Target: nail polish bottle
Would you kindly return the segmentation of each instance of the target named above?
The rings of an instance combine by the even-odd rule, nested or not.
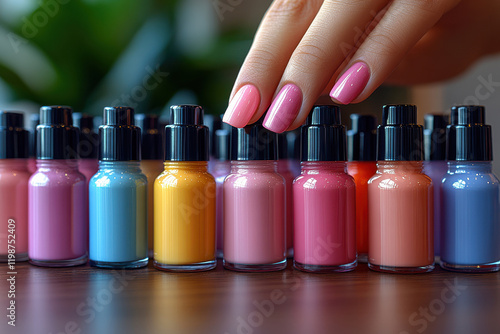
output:
[[[434,252],[436,260],[439,260],[440,250],[441,208],[441,183],[447,172],[448,168],[446,160],[446,129],[448,122],[448,116],[443,115],[428,114],[424,116],[424,136],[423,140],[424,144],[424,153],[425,159],[423,172],[432,179],[434,194]]]
[[[431,179],[422,172],[423,166],[422,138],[423,134],[422,126],[416,123],[416,107],[412,105],[385,105],[383,109],[382,123],[377,130],[377,173],[368,181],[369,215],[369,268],[378,271],[396,273],[418,273],[431,271],[434,267],[433,236],[433,189]]]
[[[141,160],[140,164],[142,172],[147,178],[148,216],[148,248],[149,256],[152,258],[154,246],[153,247],[154,239],[154,183],[156,178],[160,175],[163,170],[163,142],[161,133],[159,129],[158,115],[135,114],[135,125],[141,129],[142,138],[141,143]]]
[[[351,114],[351,121],[352,129],[347,132],[348,150],[348,172],[354,179],[356,186],[356,232],[358,259],[359,262],[367,263],[368,258],[368,193],[368,182],[372,176],[376,173],[377,168],[376,163],[376,132],[377,120],[375,116],[369,115]]]
[[[224,267],[229,270],[252,272],[275,271],[284,269],[286,265],[285,214],[285,179],[277,172],[278,144],[277,134],[264,128],[260,121],[242,128],[233,128],[231,136],[231,172],[224,181]]]
[[[313,108],[302,128],[301,145],[302,156],[301,161],[302,173],[295,180],[293,184],[295,221],[294,234],[294,267],[299,270],[309,272],[340,272],[351,271],[357,266],[356,243],[356,232],[355,183],[353,178],[347,174],[346,153],[346,131],[340,120],[340,110],[337,106],[321,105]]]
[[[294,130],[286,132],[288,159],[289,168],[295,178],[301,174],[300,149],[300,129],[296,129]]]
[[[29,125],[28,129],[30,137],[29,150],[28,169],[31,174],[32,174],[37,171],[36,164],[36,129],[39,124],[40,117],[39,113],[35,113],[37,114],[31,114],[29,118]]]
[[[90,180],[97,171],[99,167],[98,158],[99,138],[98,134],[93,131],[93,116],[80,113],[73,113],[73,126],[77,127],[80,131],[79,152],[79,170],[86,178],[88,184]]]
[[[500,186],[498,178],[492,173],[492,147],[491,126],[485,124],[485,109],[481,106],[457,106],[452,108],[451,117],[451,123],[447,129],[447,149],[448,171],[442,183],[442,192],[441,267],[448,270],[466,272],[491,272],[500,270],[500,212],[499,203]]]
[[[137,268],[146,266],[148,262],[147,235],[147,179],[140,169],[141,141],[141,133],[140,128],[134,126],[134,109],[127,107],[105,107],[103,115],[103,124],[99,129],[100,142],[99,159],[99,171],[91,178],[89,186],[89,208],[90,220],[89,233],[90,249],[89,260],[91,266],[103,268]]]
[[[285,228],[286,232],[285,237],[287,257],[293,257],[293,230],[294,232],[293,223],[294,218],[293,211],[293,182],[295,178],[289,167],[288,152],[287,148],[288,145],[285,132],[278,135],[278,152],[277,171],[285,180]]]
[[[154,265],[157,269],[169,271],[203,271],[215,268],[216,264],[215,254],[216,210],[216,187],[214,178],[207,170],[209,155],[209,129],[203,125],[203,110],[200,106],[190,105],[177,105],[171,107],[171,114],[170,125],[165,127],[165,136],[166,140],[164,170],[155,181],[154,230]]]
[[[203,123],[209,130],[209,151],[208,172],[213,174],[213,169],[215,162],[215,135],[216,131],[222,128],[222,123],[221,118],[217,115],[209,114],[205,114],[203,118]]]
[[[37,170],[31,177],[29,183],[29,256],[31,264],[50,267],[62,267],[79,265],[87,263],[88,243],[88,194],[85,176],[78,171],[78,154],[79,130],[72,126],[72,108],[64,106],[45,106],[40,108],[40,123],[37,127]]]
[[[223,185],[225,177],[229,174],[231,169],[230,158],[230,132],[225,129],[220,129],[215,132],[214,162],[213,166],[212,175],[214,176],[216,184],[216,240],[217,258],[223,258]]]
[[[4,111],[0,111],[0,262],[14,262],[26,261],[28,258],[28,184],[31,173],[27,170],[27,162],[29,154],[29,132],[23,128],[24,124],[24,117],[22,113]]]

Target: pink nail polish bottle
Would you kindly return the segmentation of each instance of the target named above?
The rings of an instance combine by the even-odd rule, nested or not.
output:
[[[369,221],[369,268],[377,271],[395,273],[419,273],[431,271],[434,267],[433,187],[431,179],[423,173],[423,152],[422,148],[423,128],[416,123],[416,107],[412,105],[388,105],[383,108],[382,124],[377,129],[377,173],[368,181]]]
[[[62,267],[79,265],[87,262],[88,244],[88,199],[85,176],[78,171],[78,151],[79,133],[78,129],[72,126],[72,108],[63,106],[45,106],[40,109],[40,123],[37,128],[37,170],[30,178],[28,191],[29,201],[29,256],[31,264],[50,267]]]
[[[357,266],[356,239],[355,183],[353,178],[347,174],[346,151],[346,133],[345,128],[340,121],[340,109],[335,106],[324,105],[314,107],[302,128],[301,145],[301,175],[296,178],[293,185],[294,205],[295,218],[294,223],[294,267],[299,270],[309,272],[343,272],[352,270]]]
[[[278,168],[278,172],[285,180],[285,218],[286,234],[285,236],[287,253],[287,257],[293,257],[293,217],[294,219],[293,211],[293,182],[295,178],[290,169],[288,158],[286,133],[282,133],[278,135],[278,159],[277,163]]]
[[[223,185],[224,207],[224,268],[232,270],[250,272],[275,271],[284,269],[286,265],[285,230],[285,180],[277,171],[277,134],[265,129],[260,121],[242,128],[233,128],[231,143],[231,172],[226,178]]]
[[[28,258],[28,182],[31,174],[27,168],[27,159],[29,155],[29,133],[23,128],[24,122],[24,118],[23,114],[15,112],[0,111],[0,262],[13,262],[26,261]]]

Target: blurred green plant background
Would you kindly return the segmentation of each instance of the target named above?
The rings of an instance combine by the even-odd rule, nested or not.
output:
[[[258,22],[271,1],[213,0],[37,0],[1,0],[0,8],[0,108],[18,106],[28,112],[36,112],[40,105],[62,104],[71,106],[77,111],[101,116],[103,106],[112,105],[130,105],[140,112],[162,113],[172,103],[197,103],[203,105],[208,113],[220,114],[225,111],[230,91],[238,70],[249,48]]]

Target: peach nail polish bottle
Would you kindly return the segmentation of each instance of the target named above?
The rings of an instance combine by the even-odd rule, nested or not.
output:
[[[433,188],[431,179],[422,172],[423,166],[422,160],[423,156],[422,145],[423,131],[422,126],[416,124],[416,107],[412,105],[388,105],[383,107],[383,115],[382,122],[377,131],[377,173],[368,181],[369,215],[369,268],[376,271],[396,273],[418,273],[431,271],[434,267],[433,230]]]
[[[347,166],[349,175],[353,176],[356,187],[356,234],[358,258],[358,262],[366,263],[368,259],[368,182],[372,176],[376,173],[377,168],[376,163],[376,126],[377,120],[375,116],[370,115],[350,114],[352,128],[347,132],[348,161]]]

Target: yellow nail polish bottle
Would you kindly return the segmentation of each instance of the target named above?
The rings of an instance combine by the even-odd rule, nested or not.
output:
[[[170,123],[165,129],[166,138],[164,170],[155,181],[154,190],[154,265],[157,269],[169,271],[201,271],[213,269],[216,265],[215,252],[215,179],[207,172],[207,162],[209,157],[208,144],[208,128],[203,125],[203,110],[200,106],[185,105],[171,106]]]

